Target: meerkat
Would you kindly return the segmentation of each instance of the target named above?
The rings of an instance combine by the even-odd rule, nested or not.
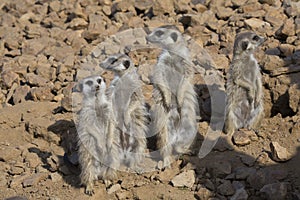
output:
[[[118,155],[117,148],[115,144],[116,139],[114,131],[115,127],[112,115],[111,103],[108,99],[106,92],[106,84],[104,79],[98,75],[93,75],[85,78],[79,82],[79,91],[83,92],[82,108],[79,114],[79,120],[77,128],[78,136],[78,149],[79,163],[81,167],[81,172],[80,177],[81,181],[85,186],[85,194],[91,195],[94,193],[93,188],[94,182],[100,178],[104,180],[105,182],[116,178],[116,173],[115,168],[118,167],[118,160],[116,159]]]
[[[154,131],[157,135],[158,140],[157,145],[160,149],[163,160],[163,166],[168,167],[171,163],[172,156],[174,152],[182,154],[190,152],[190,147],[193,142],[197,132],[196,115],[196,105],[197,107],[196,94],[192,82],[194,72],[191,62],[190,54],[185,41],[181,33],[175,26],[167,25],[154,29],[151,33],[146,36],[147,41],[154,44],[158,44],[162,49],[162,53],[159,55],[157,63],[154,67],[152,78],[154,88],[153,91],[153,96],[155,103],[152,110],[153,123],[151,129],[152,133]]]
[[[262,78],[259,65],[254,56],[255,51],[266,39],[252,32],[245,32],[237,35],[234,43],[233,58],[229,70],[226,86],[226,92],[227,96],[226,107],[225,132],[231,137],[236,130],[243,128],[251,129],[257,131],[264,116],[263,99]]]
[[[148,119],[148,115],[142,90],[142,82],[130,57],[124,54],[115,54],[109,56],[99,65],[104,69],[109,70],[114,72],[114,77],[108,89],[112,100],[112,103],[116,118],[118,135],[120,136],[120,158],[124,163],[127,166],[135,171],[140,171],[142,167],[138,166],[144,157],[147,144],[146,140],[146,136]]]

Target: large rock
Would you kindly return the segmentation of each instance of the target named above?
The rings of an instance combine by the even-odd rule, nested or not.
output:
[[[13,101],[14,105],[18,103],[24,102],[24,101],[28,99],[28,95],[30,91],[30,87],[26,85],[22,86],[17,87],[12,97],[13,99]]]
[[[224,182],[220,185],[217,187],[218,194],[219,193],[222,195],[226,196],[233,195],[235,192],[235,190],[232,185],[230,181],[224,180]]]
[[[185,187],[192,188],[193,184],[194,186],[195,180],[195,174],[194,170],[189,170],[184,172],[183,172],[176,176],[171,180],[171,184],[172,182],[173,186],[178,187]]]
[[[287,161],[291,159],[292,157],[291,153],[289,152],[288,151],[285,147],[283,147],[276,142],[271,142],[270,146],[272,155],[272,158],[274,161],[281,162]]]
[[[172,0],[167,0],[163,1],[155,1],[153,7],[153,14],[156,15],[165,15],[163,14],[167,13],[171,15],[174,15],[174,1]]]
[[[300,101],[300,91],[298,90],[298,86],[297,84],[293,84],[290,88],[289,86],[288,92],[289,96],[289,106],[293,111],[293,112],[297,113],[295,112],[299,111]]]
[[[289,183],[283,182],[279,182],[281,183],[276,183],[270,184],[263,186],[263,187],[260,191],[261,195],[263,195],[266,199],[271,200],[281,200],[286,198],[288,193],[288,189],[290,185]]]

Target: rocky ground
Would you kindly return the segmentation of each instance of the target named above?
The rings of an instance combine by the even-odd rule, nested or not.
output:
[[[0,109],[0,199],[21,195],[30,199],[209,199],[213,200],[233,199],[300,199],[300,39],[300,2],[296,0],[191,0],[184,1],[170,0],[133,1],[91,0],[13,0],[0,0],[0,66],[1,72]],[[134,60],[145,86],[144,90],[147,101],[151,105],[151,67],[155,62],[160,49],[150,48],[144,37],[151,28],[166,24],[174,24],[184,33],[190,47],[196,71],[194,84],[198,94],[200,113],[198,141],[195,148],[199,149],[209,126],[209,120],[217,105],[211,105],[212,100],[224,95],[225,76],[232,57],[233,40],[237,32],[244,30],[252,30],[268,38],[256,55],[262,69],[264,89],[265,115],[259,134],[251,132],[238,132],[233,138],[236,145],[230,146],[224,139],[220,139],[214,150],[201,160],[196,156],[183,156],[172,164],[171,169],[151,171],[139,175],[120,171],[118,179],[108,189],[100,180],[93,197],[86,196],[77,176],[80,172],[79,167],[72,164],[72,153],[75,149],[76,117],[73,113],[80,105],[80,96],[71,90],[78,79],[94,73],[102,73],[109,81],[113,75],[97,67],[97,63],[105,58],[108,54],[127,51]],[[149,151],[154,150],[150,142]]]

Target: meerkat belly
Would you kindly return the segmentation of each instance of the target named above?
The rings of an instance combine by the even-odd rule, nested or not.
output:
[[[233,103],[233,112],[237,118],[238,120],[237,124],[241,124],[238,126],[242,127],[244,126],[250,115],[251,111],[251,105],[248,99],[248,96],[247,91],[243,88],[239,87],[235,89],[235,93],[234,96],[236,97],[234,102]]]

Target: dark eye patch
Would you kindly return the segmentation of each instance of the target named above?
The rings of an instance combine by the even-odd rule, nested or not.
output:
[[[97,83],[100,84],[101,84],[102,80],[103,79],[98,78],[100,79],[97,79]]]
[[[159,37],[163,35],[165,33],[163,31],[159,30],[155,32],[155,35]]]
[[[113,64],[118,60],[114,58],[109,58],[108,62],[109,60],[109,63]]]
[[[173,32],[171,35],[171,39],[172,38],[174,42],[176,42],[178,37],[177,33]]]
[[[260,39],[259,36],[255,35],[256,36],[253,36],[252,40],[257,41]]]
[[[243,51],[244,50],[245,51],[248,47],[248,43],[249,45],[248,41],[243,41],[241,45]]]
[[[129,60],[125,60],[124,62],[123,60],[123,64],[126,69],[128,69],[130,66],[130,61]]]
[[[91,86],[93,85],[93,82],[90,80],[89,80],[85,82],[86,85]]]

